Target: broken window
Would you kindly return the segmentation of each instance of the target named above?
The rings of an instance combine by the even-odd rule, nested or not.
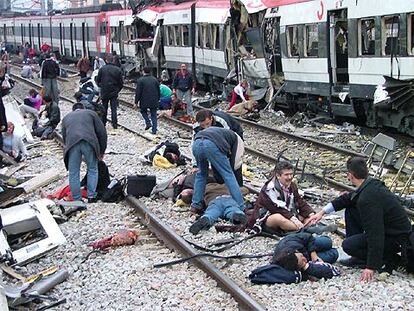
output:
[[[359,55],[375,55],[375,20],[373,19],[362,19],[360,22],[360,46]]]
[[[196,28],[196,46],[198,47],[202,47],[202,29],[201,25],[198,25],[197,23]]]
[[[316,24],[312,24],[314,25],[309,25],[305,26],[305,41],[306,39],[305,46],[305,56],[312,57],[317,57],[318,55],[318,25]]]
[[[167,40],[167,45],[170,46],[174,44],[174,32],[172,27],[174,26],[166,26],[167,36],[166,34]]]
[[[212,48],[218,50],[220,49],[220,37],[219,26],[217,25],[211,25],[211,29],[212,43]]]
[[[202,46],[209,49],[211,46],[211,39],[209,33],[209,25],[201,25],[202,31]]]
[[[105,36],[106,34],[107,22],[102,22],[100,25],[100,34],[101,36]]]
[[[410,55],[414,55],[414,14],[411,14],[408,19],[408,45],[407,43],[408,50],[408,54]]]
[[[182,26],[183,42],[183,46],[187,46],[191,45],[189,43],[189,29],[188,25],[184,25]]]
[[[390,16],[382,18],[382,39],[383,37],[382,44],[382,54],[385,55],[399,55],[399,43],[398,39],[399,33],[399,20],[401,18],[397,15]]]
[[[288,29],[287,34],[287,38],[288,56],[291,57],[295,57],[299,56],[299,52],[298,45],[299,42],[298,37],[298,26],[291,26],[286,29]]]
[[[110,27],[111,33],[111,42],[119,43],[118,32],[118,27]]]

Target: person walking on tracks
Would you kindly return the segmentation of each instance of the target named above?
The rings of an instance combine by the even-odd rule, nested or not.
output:
[[[140,111],[144,119],[146,124],[145,129],[146,130],[152,127],[152,134],[157,134],[157,111],[159,107],[160,93],[160,89],[158,80],[154,77],[150,75],[150,68],[146,66],[143,70],[144,74],[143,77],[139,78],[136,86],[135,103],[138,107],[139,104]],[[148,110],[150,111],[151,121],[148,116]]]
[[[94,111],[85,109],[81,103],[77,103],[72,106],[72,111],[62,119],[62,134],[65,147],[64,154],[65,167],[69,170],[69,184],[74,201],[81,201],[80,180],[80,169],[82,156],[87,165],[87,188],[88,202],[91,203],[96,201],[97,194],[96,190],[98,182],[98,160],[102,160],[104,154],[107,146],[107,134],[106,129],[99,117]]]
[[[110,53],[106,57],[107,64],[100,68],[98,74],[96,78],[97,85],[101,88],[101,95],[102,103],[104,106],[107,115],[109,101],[111,106],[111,117],[112,125],[113,129],[117,129],[118,125],[117,118],[118,95],[123,87],[123,78],[121,69],[114,64],[113,63],[113,57]],[[106,124],[107,118],[105,117],[105,126]]]
[[[406,213],[397,196],[390,191],[382,181],[370,177],[365,159],[358,157],[352,157],[347,162],[347,176],[351,183],[357,188],[353,191],[342,195],[326,205],[321,211],[310,217],[305,225],[316,223],[326,214],[345,209],[346,237],[342,244],[343,249],[351,258],[340,261],[343,265],[364,267],[361,277],[361,281],[370,281],[374,279],[375,271],[384,271],[391,272],[394,268],[408,264],[407,256],[409,247],[409,238],[412,228]]]
[[[41,74],[42,84],[44,88],[45,93],[43,94],[46,96],[50,96],[55,103],[59,105],[59,91],[57,82],[57,78],[60,74],[60,69],[58,64],[51,56],[51,54],[47,53],[46,58],[43,62],[41,68]]]
[[[176,74],[173,83],[173,93],[176,93],[178,98],[184,102],[187,106],[187,113],[189,116],[193,116],[193,110],[191,94],[195,92],[195,90],[192,73],[188,72],[186,64],[181,64],[180,69]]]
[[[197,163],[198,170],[196,174],[191,209],[192,213],[201,213],[203,209],[203,203],[207,179],[209,171],[209,163],[215,168],[222,178],[237,206],[240,210],[244,210],[244,204],[243,197],[233,171],[242,165],[242,158],[244,151],[244,144],[242,140],[237,134],[230,130],[217,127],[209,127],[196,134],[192,147],[192,151]]]

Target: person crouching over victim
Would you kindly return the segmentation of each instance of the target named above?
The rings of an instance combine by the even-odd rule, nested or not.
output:
[[[310,206],[300,195],[298,191],[298,186],[293,181],[293,167],[291,163],[285,161],[281,161],[276,164],[272,178],[264,184],[260,192],[251,219],[254,220],[259,219],[261,211],[267,211],[271,214],[265,219],[264,226],[265,231],[281,233],[295,231],[302,229],[305,223],[309,217],[315,214],[314,210]],[[253,221],[249,220],[250,224]]]
[[[232,92],[232,96],[231,101],[229,105],[228,110],[229,110],[239,101],[245,102],[245,101],[249,100],[248,89],[249,89],[249,85],[247,81],[248,80],[243,80],[235,87],[234,88]]]

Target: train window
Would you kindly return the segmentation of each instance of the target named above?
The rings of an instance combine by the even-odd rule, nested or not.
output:
[[[305,56],[312,57],[317,57],[318,55],[318,27],[317,23],[312,25],[306,25],[304,31],[305,29],[305,41],[306,39],[305,46]]]
[[[100,34],[101,36],[105,36],[106,35],[107,23],[108,22],[102,22],[100,25]]]
[[[197,27],[197,46],[201,48],[202,46],[203,48],[203,43],[202,45],[203,39],[202,41],[203,36],[202,31],[202,26],[200,25],[195,26]]]
[[[408,54],[410,55],[414,55],[414,14],[410,14],[408,18],[408,37],[407,35],[408,41],[408,45],[407,43],[408,50]]]
[[[294,57],[299,56],[299,52],[298,45],[299,42],[298,37],[298,26],[290,26],[289,28],[288,26],[287,37],[288,57]]]
[[[218,50],[216,49],[220,49],[220,37],[219,26],[217,25],[211,25],[212,43],[212,48]]]
[[[187,25],[183,25],[182,27],[183,37],[183,46],[189,46],[189,27]]]
[[[375,19],[362,19],[360,22],[360,34],[359,39],[360,37],[359,48],[359,55],[375,55]]]
[[[111,32],[111,36],[110,37],[112,42],[119,43],[118,32],[118,27],[110,27]]]
[[[176,44],[174,45],[181,46],[182,44],[182,39],[181,26],[175,26],[175,34]]]
[[[385,55],[399,55],[399,21],[400,17],[397,15],[393,16],[383,17],[382,22],[382,54]]]
[[[167,45],[169,46],[173,45],[174,39],[174,35],[173,26],[168,26],[166,27],[167,33]]]

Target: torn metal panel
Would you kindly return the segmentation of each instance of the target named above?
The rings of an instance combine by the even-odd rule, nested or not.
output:
[[[282,6],[287,5],[304,2],[310,1],[312,0],[240,0],[240,2],[242,2],[249,14],[255,13],[264,10],[268,8],[273,8]]]
[[[15,126],[14,133],[26,139],[27,143],[33,143],[33,137],[30,130],[26,125],[23,116],[22,116],[17,102],[12,96],[8,95],[8,96],[3,97],[3,101],[8,121],[12,122]]]
[[[250,78],[269,79],[270,79],[270,74],[267,67],[266,60],[265,58],[257,58],[255,59],[244,59],[242,60],[243,70],[243,74],[248,77]]]
[[[149,24],[154,25],[154,26],[157,25],[160,13],[150,9],[145,9],[138,14],[137,17],[142,20]]]
[[[0,215],[3,222],[3,228],[0,232],[0,256],[7,256],[11,254],[13,262],[19,264],[26,263],[41,256],[60,245],[66,243],[66,239],[59,228],[48,209],[48,207],[55,205],[53,201],[47,199],[44,199],[33,202],[27,203],[2,210],[0,210]],[[46,233],[47,237],[41,240],[21,248],[13,251],[7,241],[7,235],[12,235],[29,232],[41,228]]]

